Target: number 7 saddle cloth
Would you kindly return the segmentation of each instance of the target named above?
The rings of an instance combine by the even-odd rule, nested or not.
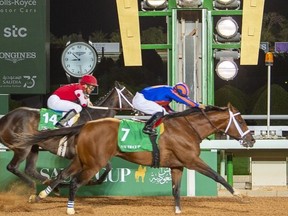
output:
[[[125,119],[121,120],[120,125],[118,131],[118,146],[122,152],[133,152],[148,151],[152,152],[152,144],[150,140],[149,135],[143,133],[142,130],[145,124],[145,122],[134,121],[132,120]],[[157,128],[156,126],[157,133],[158,133],[156,141],[158,144],[158,141],[161,135],[164,131],[164,125],[162,122]]]

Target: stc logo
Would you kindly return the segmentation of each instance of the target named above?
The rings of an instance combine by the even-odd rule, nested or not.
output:
[[[19,27],[21,28],[14,26],[16,25],[12,25],[12,27],[5,27],[4,30],[4,37],[8,37],[6,38],[12,37],[16,38],[19,37],[23,38],[27,36],[27,29],[24,27]]]

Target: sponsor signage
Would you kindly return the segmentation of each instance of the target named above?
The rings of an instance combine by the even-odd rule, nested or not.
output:
[[[269,42],[260,42],[260,49],[262,49],[265,53],[269,52]]]
[[[120,43],[112,42],[108,43],[93,43],[92,45],[96,50],[98,54],[101,54],[102,52],[112,54],[112,53],[117,54],[121,53],[120,52]]]
[[[49,86],[48,71],[48,66],[47,57],[49,53],[49,49],[47,45],[49,40],[49,25],[47,25],[49,17],[46,17],[49,15],[48,6],[49,0],[0,0],[0,66],[0,94],[38,94],[45,93]]]
[[[288,42],[275,42],[275,53],[288,53]]]
[[[101,185],[93,186],[84,186],[79,188],[77,195],[82,196],[106,195],[119,196],[172,196],[172,177],[169,168],[162,168],[156,169],[149,166],[143,166],[133,163],[131,163],[119,158],[114,158],[111,160],[112,168],[107,177]],[[193,194],[197,196],[213,196],[217,195],[217,185],[214,181],[200,174],[196,173],[195,177],[188,179],[187,170],[184,168],[181,184],[181,196],[187,196],[189,191],[194,190]],[[51,153],[45,151],[41,151],[37,163],[37,170],[44,176],[50,179],[55,179],[61,170],[62,170],[69,165],[70,161],[51,154]],[[7,171],[6,167],[13,155],[12,151],[0,152],[0,180],[1,184],[0,191],[8,191],[15,181],[19,181],[19,178]],[[200,157],[214,169],[217,169],[217,152],[214,153],[202,151]],[[64,188],[60,190],[61,195],[68,195],[69,193],[68,188]],[[38,192],[46,187],[39,183],[36,187]],[[94,179],[98,179],[100,175],[104,172],[104,168],[100,172],[95,175]],[[23,171],[25,163],[22,163],[19,169]],[[64,182],[69,183],[70,181],[70,177]],[[193,182],[197,184],[191,189]]]

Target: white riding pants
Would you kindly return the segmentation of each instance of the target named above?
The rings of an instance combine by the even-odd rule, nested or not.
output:
[[[80,113],[82,110],[82,106],[76,103],[69,101],[65,100],[61,100],[57,95],[52,95],[48,98],[47,103],[47,107],[54,110],[59,111],[64,111],[66,112],[73,109],[76,110],[77,113]]]
[[[134,108],[146,114],[148,114],[152,115],[156,113],[157,112],[164,112],[164,114],[168,114],[168,112],[160,105],[153,101],[147,100],[141,93],[137,92],[132,101]]]

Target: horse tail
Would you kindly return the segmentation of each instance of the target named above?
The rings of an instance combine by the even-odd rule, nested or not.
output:
[[[68,140],[71,137],[79,134],[81,129],[84,124],[80,124],[72,127],[66,127],[54,130],[48,130],[40,131],[37,133],[32,135],[30,134],[20,133],[22,134],[15,134],[15,137],[17,137],[17,146],[18,148],[22,146],[32,145],[43,142],[55,139],[59,139],[59,137],[63,137],[66,136]]]

